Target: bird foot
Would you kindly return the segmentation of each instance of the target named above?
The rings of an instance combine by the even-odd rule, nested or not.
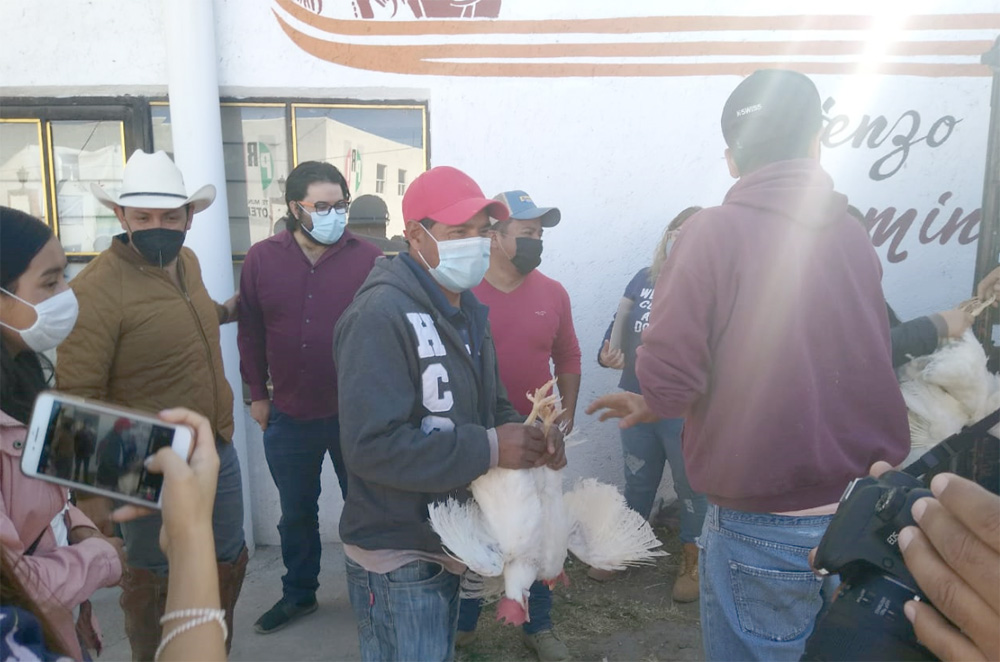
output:
[[[500,600],[497,607],[496,619],[501,622],[506,621],[507,624],[519,626],[524,624],[528,620],[526,611],[518,602],[506,597]]]
[[[550,590],[554,590],[557,584],[561,582],[564,586],[568,587],[570,586],[570,582],[569,578],[563,570],[556,578],[550,580],[546,580],[543,582],[547,585]]]

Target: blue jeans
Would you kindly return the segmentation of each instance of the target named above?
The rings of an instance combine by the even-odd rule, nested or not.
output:
[[[831,600],[836,583],[832,578],[822,579],[809,570],[808,555],[810,549],[817,546],[833,516],[792,517],[762,513],[751,513],[726,509],[710,504],[699,541],[700,597],[701,623],[706,659],[710,661],[757,660],[799,660],[824,602]]]
[[[665,463],[669,463],[674,483],[674,487],[681,505],[680,528],[680,540],[685,543],[693,543],[701,532],[707,506],[707,497],[693,491],[687,479],[681,444],[681,434],[683,427],[683,419],[662,419],[654,423],[640,424],[621,431],[626,483],[624,494],[628,506],[648,520],[662,476]]]
[[[382,574],[368,572],[349,558],[345,561],[349,598],[357,620],[362,662],[393,661],[451,661],[454,657],[454,647],[458,610],[460,577],[447,572],[440,564],[424,561],[414,561],[388,573]]]
[[[241,475],[237,451],[232,443],[216,440],[216,446],[220,461],[219,475],[213,513],[213,527],[216,555],[218,562],[231,563],[237,560],[245,545],[243,523],[243,504]],[[152,515],[120,524],[125,545],[128,566],[149,570],[166,577],[168,571],[167,560],[159,545],[159,536],[163,520],[158,511]]]
[[[337,416],[312,420],[297,420],[280,411],[272,404],[268,425],[263,436],[266,461],[279,493],[281,516],[278,526],[283,561],[286,571],[282,581],[284,599],[294,604],[310,604],[315,601],[321,557],[321,547],[318,518],[318,502],[321,492],[321,472],[324,455],[329,453],[341,488],[342,496],[346,496],[346,478],[340,444],[339,421]]]
[[[552,591],[543,582],[537,581],[530,587],[528,607],[530,621],[524,623],[522,627],[525,633],[529,635],[552,629],[551,611],[552,605]],[[466,632],[475,630],[481,613],[482,601],[476,598],[461,599],[458,621],[458,630]]]

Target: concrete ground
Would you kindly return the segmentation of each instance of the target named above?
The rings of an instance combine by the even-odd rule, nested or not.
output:
[[[249,563],[243,589],[236,608],[234,637],[230,660],[253,661],[300,660],[304,661],[335,660],[353,661],[360,660],[356,624],[348,599],[344,571],[344,557],[340,544],[324,545],[318,596],[319,610],[279,632],[264,636],[253,632],[253,624],[280,596],[280,579],[284,571],[278,546],[258,546]],[[98,661],[125,662],[131,660],[131,650],[124,632],[123,615],[118,602],[120,589],[102,589],[91,598],[104,635],[105,649]]]

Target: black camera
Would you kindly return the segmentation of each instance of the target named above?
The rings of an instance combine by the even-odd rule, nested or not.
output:
[[[830,574],[840,573],[842,583],[836,599],[807,643],[803,660],[930,660],[937,659],[917,642],[912,627],[902,611],[905,602],[912,599],[927,601],[905,565],[897,544],[899,530],[914,523],[910,511],[915,501],[932,494],[921,481],[901,472],[889,471],[877,479],[868,477],[854,480],[845,491],[836,515],[817,549],[814,565],[818,571]]]
[[[815,661],[851,660],[893,660],[910,661],[937,660],[935,656],[918,642],[911,624],[903,613],[903,606],[908,600],[928,601],[904,563],[898,544],[899,530],[914,523],[911,513],[912,506],[920,498],[933,496],[927,485],[934,474],[948,470],[970,452],[979,453],[985,448],[997,448],[997,439],[988,432],[1000,419],[998,411],[939,444],[902,471],[888,471],[877,479],[869,477],[854,479],[842,497],[836,514],[817,548],[814,565],[818,572],[829,574],[839,573],[842,582],[836,598],[825,614],[821,614],[813,633],[807,642],[802,660]]]

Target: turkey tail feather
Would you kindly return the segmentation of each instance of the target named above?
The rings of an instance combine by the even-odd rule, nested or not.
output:
[[[587,479],[580,482],[572,491],[565,494],[565,503],[573,524],[569,539],[569,550],[582,561],[595,568],[607,570],[622,570],[629,566],[652,563],[657,556],[666,556],[666,551],[653,551],[662,544],[656,537],[649,523],[639,514],[627,506],[623,497],[614,486],[601,483],[594,479]]]
[[[448,554],[466,565],[477,574],[488,577],[494,577],[502,574],[504,566],[503,555],[496,540],[488,532],[479,507],[472,499],[462,504],[452,497],[445,502],[432,503],[428,507],[429,517],[432,528],[440,537]]]

